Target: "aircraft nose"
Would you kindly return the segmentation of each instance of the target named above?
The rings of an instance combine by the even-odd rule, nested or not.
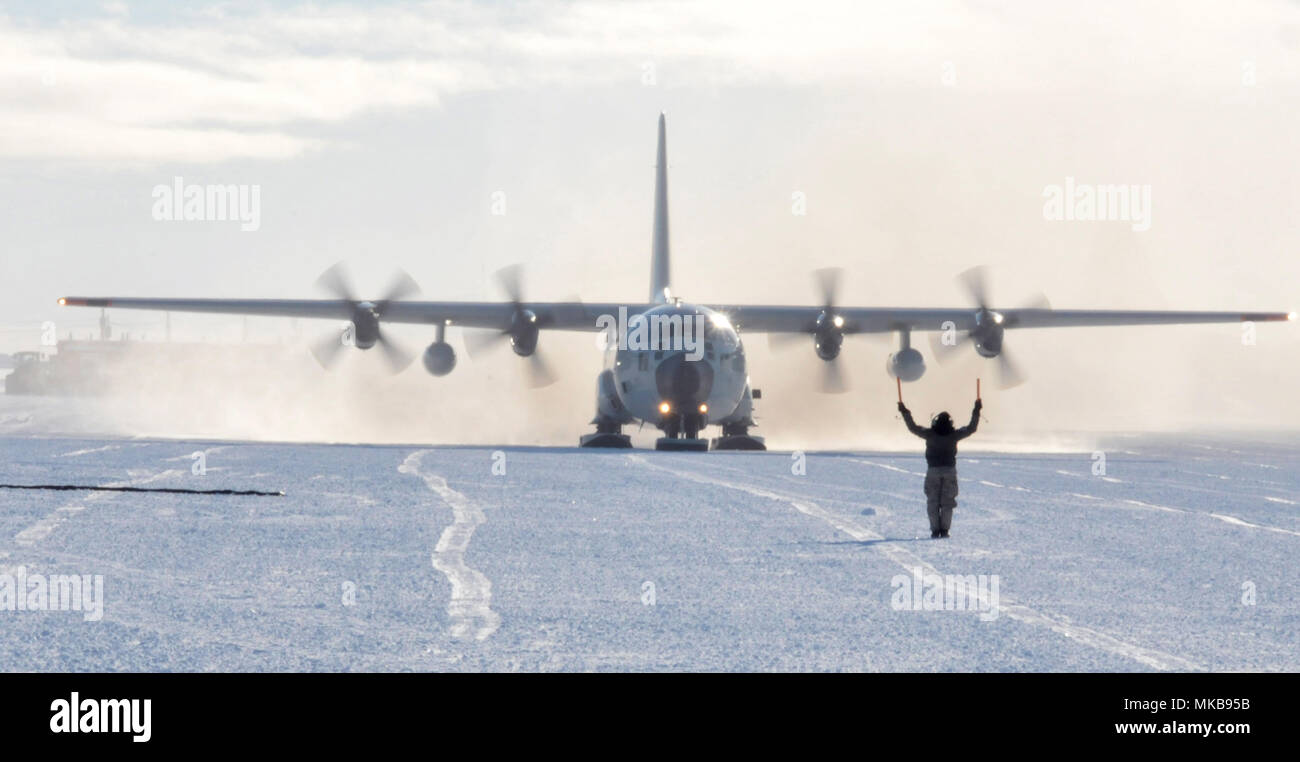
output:
[[[656,370],[656,387],[661,399],[672,401],[679,409],[692,408],[705,401],[711,392],[713,381],[713,369],[706,360],[689,360],[684,353],[677,353],[665,359]]]

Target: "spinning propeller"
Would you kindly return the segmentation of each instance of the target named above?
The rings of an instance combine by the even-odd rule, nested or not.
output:
[[[814,280],[821,299],[822,308],[814,320],[807,327],[807,332],[813,335],[816,354],[822,360],[819,387],[820,392],[837,394],[848,391],[850,386],[839,356],[843,341],[844,318],[837,313],[835,308],[843,271],[839,268],[825,268],[814,271]],[[776,350],[784,350],[799,342],[805,341],[803,333],[768,333],[769,346]]]
[[[475,359],[497,349],[508,339],[513,351],[519,356],[527,358],[527,382],[530,387],[537,388],[547,386],[556,380],[549,364],[538,351],[539,331],[551,322],[549,315],[539,315],[524,306],[521,265],[515,264],[503,268],[495,273],[498,284],[513,306],[513,313],[509,327],[500,331],[465,331],[464,340],[469,354]]]
[[[400,270],[395,273],[384,297],[376,301],[358,300],[342,261],[325,271],[316,281],[316,285],[333,296],[348,303],[351,310],[351,343],[364,351],[376,345],[380,347],[393,373],[401,372],[414,360],[414,353],[387,334],[381,327],[383,316],[392,304],[420,293],[420,288],[408,274]],[[323,367],[330,368],[336,363],[342,349],[348,345],[348,330],[340,333],[332,333],[313,344],[311,348],[312,354]]]
[[[950,345],[943,342],[944,332],[932,333],[930,341],[934,357],[940,364],[950,359],[959,347],[973,343],[980,356],[998,359],[999,380],[1001,388],[1010,388],[1025,382],[1026,376],[1008,354],[1004,344],[1004,331],[1016,325],[1015,318],[989,308],[989,291],[987,285],[987,269],[983,266],[977,266],[962,273],[958,279],[976,306],[974,327]],[[1050,302],[1041,294],[1025,305],[1025,309],[1050,309]]]

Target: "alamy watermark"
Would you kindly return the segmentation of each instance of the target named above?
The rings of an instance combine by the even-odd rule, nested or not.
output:
[[[185,184],[182,177],[176,175],[170,185],[161,184],[153,187],[152,218],[158,221],[238,221],[242,231],[251,232],[260,230],[260,185]]]
[[[1151,228],[1152,192],[1150,185],[1107,184],[1097,185],[1076,182],[1074,177],[1066,176],[1064,185],[1053,184],[1045,186],[1042,195],[1045,199],[1043,210],[1044,219],[1050,221],[1110,221],[1129,222],[1135,232],[1145,232]]]
[[[999,596],[1000,580],[999,575],[940,575],[936,573],[926,574],[920,566],[915,566],[910,575],[902,574],[896,575],[890,580],[894,591],[891,600],[891,607],[897,611],[978,611],[982,621],[995,621],[999,614]]]
[[[104,579],[102,575],[29,574],[25,566],[19,566],[0,571],[0,612],[30,611],[39,612],[64,611],[81,611],[85,621],[99,621],[103,618],[104,595]]]
[[[133,742],[148,742],[151,738],[151,699],[104,699],[82,698],[74,690],[67,699],[57,699],[50,703],[51,716],[49,726],[51,733],[116,733],[131,734]]]
[[[629,318],[627,306],[619,306],[618,315],[601,314],[597,317],[595,323],[600,332],[597,336],[597,347],[602,350],[615,345],[620,350],[645,351],[685,351],[687,361],[699,361],[705,354],[705,315],[673,313],[661,314],[638,314]]]

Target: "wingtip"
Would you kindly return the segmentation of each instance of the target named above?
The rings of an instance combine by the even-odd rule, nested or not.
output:
[[[69,300],[65,297],[59,297],[56,303],[60,306],[66,306]]]

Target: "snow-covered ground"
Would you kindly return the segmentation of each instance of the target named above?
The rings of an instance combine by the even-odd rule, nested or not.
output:
[[[0,611],[0,665],[16,670],[1300,670],[1300,439],[1188,436],[1113,438],[1105,450],[1105,474],[1094,452],[1034,455],[968,452],[960,462],[961,492],[951,540],[929,540],[921,491],[922,459],[918,453],[808,453],[802,475],[792,453],[583,452],[575,449],[247,444],[0,436],[0,482],[281,490],[285,497],[0,490],[0,573],[103,575],[103,618],[93,622],[77,611]],[[989,576],[980,611],[912,610],[905,586],[932,573]],[[200,450],[207,473],[191,473]]]

